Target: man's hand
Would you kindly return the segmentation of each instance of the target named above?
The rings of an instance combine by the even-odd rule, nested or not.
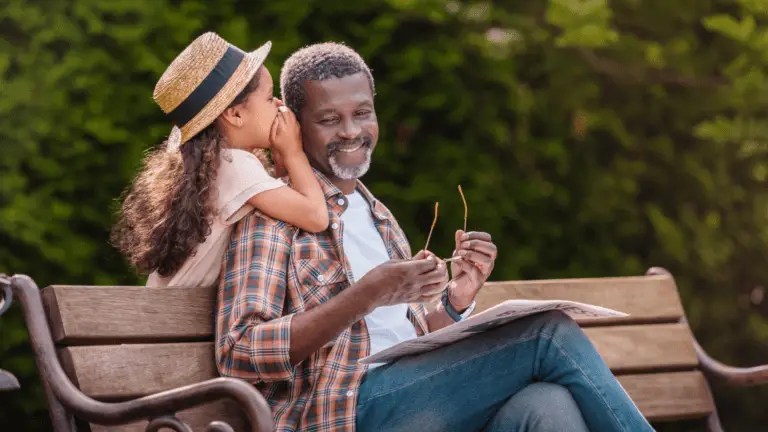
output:
[[[370,271],[361,279],[356,284],[360,294],[371,304],[372,308],[407,303],[429,301],[441,293],[448,279],[447,269],[444,262],[434,256],[422,251],[410,260],[390,260],[376,267]]]
[[[490,234],[482,232],[465,232],[458,230],[455,235],[456,247],[453,254],[462,258],[451,262],[451,267],[453,278],[450,288],[449,299],[454,308],[461,311],[469,307],[480,289],[492,272],[497,254],[497,247],[493,242]]]

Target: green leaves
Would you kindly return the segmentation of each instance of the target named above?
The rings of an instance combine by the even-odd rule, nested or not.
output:
[[[546,15],[547,22],[559,28],[564,32],[556,40],[556,45],[562,47],[570,46],[596,48],[611,45],[619,40],[619,34],[611,28],[610,22],[612,13],[607,0],[550,0]]]
[[[736,41],[743,42],[748,42],[754,32],[756,27],[756,23],[753,16],[747,16],[739,21],[735,18],[729,15],[721,14],[706,17],[702,20],[703,24],[708,30],[718,32]]]

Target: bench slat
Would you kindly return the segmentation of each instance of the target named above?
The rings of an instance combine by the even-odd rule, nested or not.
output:
[[[674,324],[658,324],[585,328],[585,332],[611,369],[615,374],[654,371],[665,371],[694,369],[699,365],[695,349],[692,342],[692,334],[687,324],[676,323]]]
[[[568,300],[597,305],[628,313],[629,317],[614,320],[584,321],[579,324],[588,325],[593,323],[606,324],[659,323],[679,321],[683,314],[683,309],[674,279],[668,276],[640,276],[636,277],[598,278],[527,281],[488,282],[479,293],[477,300],[477,312],[481,311],[509,299],[552,300]]]
[[[51,286],[42,291],[54,340],[60,344],[179,341],[205,340],[212,338],[215,301],[215,288],[161,288],[127,287]],[[612,322],[624,324],[676,322],[684,315],[674,281],[670,276],[642,276],[636,277],[503,282],[489,282],[480,293],[478,300],[478,312],[507,299],[563,299],[595,304],[629,313],[629,317]],[[582,321],[581,325],[591,325],[590,321]],[[604,320],[600,324],[610,323]]]
[[[702,373],[698,371],[642,375],[622,375],[618,376],[619,381],[647,419],[652,422],[665,422],[688,419],[704,418],[712,412],[714,404],[706,379]]]
[[[67,347],[59,350],[66,370],[73,375],[82,391],[88,395],[97,398],[119,398],[140,396],[202,381],[217,376],[214,360],[213,344],[209,342],[173,343]],[[683,324],[662,324],[656,325],[617,327],[599,327],[587,329],[587,334],[615,373],[680,370],[693,369],[698,365],[688,328]]]
[[[170,341],[211,339],[213,332],[216,288],[161,288],[127,287],[51,286],[43,289],[43,297],[54,342],[61,344]]]
[[[704,376],[699,372],[677,372],[649,375],[620,375],[619,380],[645,416],[652,422],[659,422],[689,419],[703,418],[713,411],[712,402]],[[201,430],[212,420],[228,421],[237,431],[245,431],[246,420],[231,401],[220,401],[211,404],[181,412],[178,416],[188,423],[195,430]],[[91,426],[94,432],[143,432],[147,422],[139,422],[128,425],[116,427]]]
[[[186,343],[141,344],[68,347],[59,349],[59,355],[63,367],[83,393],[97,399],[117,399],[138,397],[204,381],[218,376],[215,364],[213,344],[209,342],[190,342]]]

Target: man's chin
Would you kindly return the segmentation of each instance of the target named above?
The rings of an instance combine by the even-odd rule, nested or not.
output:
[[[332,169],[334,176],[343,180],[354,180],[360,178],[366,174],[370,167],[370,151],[368,151],[366,157],[359,163],[343,163],[334,155],[329,158],[329,163]]]

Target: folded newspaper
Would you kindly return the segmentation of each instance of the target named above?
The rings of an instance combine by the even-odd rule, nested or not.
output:
[[[365,364],[390,362],[401,357],[426,352],[502,325],[514,320],[538,313],[553,310],[560,310],[572,318],[582,320],[594,320],[626,317],[628,314],[603,307],[571,301],[561,300],[508,300],[465,320],[451,325],[430,334],[406,341],[367,357],[360,359],[359,363]]]

